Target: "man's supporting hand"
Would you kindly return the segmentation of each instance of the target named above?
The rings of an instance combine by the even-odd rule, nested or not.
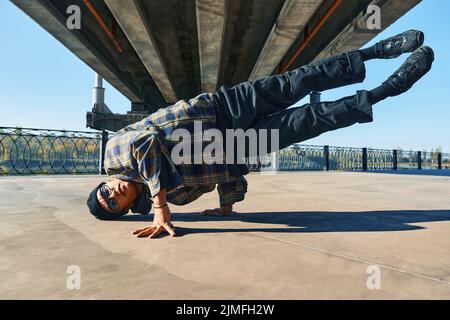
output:
[[[218,216],[228,216],[233,212],[232,205],[228,205],[230,206],[222,206],[219,208],[207,209],[200,212],[201,215]]]
[[[171,222],[171,214],[170,209],[166,201],[166,190],[162,189],[154,198],[154,218],[152,226],[143,229],[139,229],[133,232],[138,237],[146,237],[155,238],[164,231],[168,232],[171,236],[175,236],[174,227]]]

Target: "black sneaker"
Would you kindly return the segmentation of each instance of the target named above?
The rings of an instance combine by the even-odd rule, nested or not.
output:
[[[420,31],[416,30],[409,30],[397,35],[381,41],[376,44],[375,43],[375,47],[378,57],[382,59],[390,59],[398,57],[403,53],[412,52],[418,48],[423,45],[424,39],[424,33]]]
[[[432,49],[426,45],[415,50],[407,59],[397,71],[386,80],[383,84],[386,84],[390,86],[394,89],[391,95],[393,96],[398,95],[410,89],[413,85],[416,82],[426,74],[431,68],[432,64],[434,60],[434,53]]]

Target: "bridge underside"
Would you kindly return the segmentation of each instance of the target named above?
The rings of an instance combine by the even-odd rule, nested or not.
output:
[[[322,57],[349,50],[360,48],[420,2],[421,0],[251,0],[244,1],[230,0],[120,0],[11,0],[16,5],[128,98],[132,103],[131,111],[127,115],[88,113],[88,127],[115,130],[177,100],[190,98],[202,92],[210,92],[222,85],[228,86],[293,69]],[[371,13],[366,13],[370,4],[377,5],[381,10],[381,29],[369,29],[366,22]],[[73,12],[67,8],[76,4],[81,10],[81,29],[68,30],[66,22]]]

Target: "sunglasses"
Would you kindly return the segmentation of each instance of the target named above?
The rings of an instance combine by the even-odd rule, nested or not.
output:
[[[105,184],[103,184],[100,188],[99,190],[101,195],[105,200],[106,201],[109,208],[110,209],[113,211],[118,211],[119,207],[119,205],[117,201],[113,199],[110,198],[111,192],[111,191],[107,185]]]

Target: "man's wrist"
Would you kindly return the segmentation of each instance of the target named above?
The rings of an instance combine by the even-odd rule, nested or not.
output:
[[[153,206],[156,207],[164,207],[167,203],[166,194],[166,190],[164,189],[160,189],[160,190],[156,196],[154,197],[153,198]]]
[[[168,204],[167,202],[161,205],[162,204],[159,204],[154,206],[155,209],[161,209],[169,205]]]

